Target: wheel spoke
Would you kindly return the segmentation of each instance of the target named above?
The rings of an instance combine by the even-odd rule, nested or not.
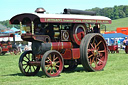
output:
[[[29,60],[27,61],[30,61],[30,57],[29,59],[26,55],[25,57]]]
[[[49,63],[49,61],[45,61],[45,63]]]
[[[96,49],[99,50],[99,47]]]
[[[35,72],[35,70],[36,70],[34,66],[32,66]]]
[[[91,65],[94,61],[94,56],[93,59],[90,59],[90,63]]]
[[[56,72],[57,72],[57,68],[55,67]]]
[[[50,66],[48,66],[46,70],[47,72]]]
[[[94,60],[95,56],[94,58],[93,56],[92,62],[93,64]]]
[[[92,43],[92,45],[95,41],[95,36]]]
[[[28,71],[29,73],[30,68],[29,66],[27,73]]]
[[[54,63],[56,63],[57,64],[61,62],[59,61],[58,61]]]
[[[28,58],[30,59],[30,54],[28,54]]]
[[[92,55],[88,56],[88,58],[90,58],[95,54],[90,54]]]
[[[53,62],[57,60],[58,58],[57,56],[53,61]]]
[[[29,62],[23,59],[23,61],[25,61],[26,63]]]
[[[94,47],[96,50],[97,45],[96,47],[96,43],[94,43]]]
[[[23,69],[25,70],[28,66],[28,65]]]
[[[52,65],[48,64],[50,65],[45,65],[45,67],[50,67]]]
[[[53,63],[55,58],[55,53],[53,56]]]
[[[96,60],[95,62],[94,60],[95,68],[97,65]]]
[[[94,49],[94,47],[90,42],[91,47]]]
[[[50,74],[52,73],[53,69],[53,67],[51,67]]]
[[[100,41],[96,46],[96,47],[99,46],[102,41]]]
[[[99,61],[103,63],[103,61],[101,59],[97,58]]]
[[[30,70],[31,73],[32,71],[31,66],[29,66]]]
[[[50,53],[49,58],[51,62],[52,60],[52,56],[51,58],[52,55]]]
[[[102,51],[98,51],[99,53],[104,52],[106,51],[104,50],[100,50]]]
[[[29,64],[22,64],[22,66],[27,65]]]
[[[88,49],[88,52],[92,51],[91,52],[95,50],[92,49]]]
[[[57,65],[55,66],[59,68],[59,66]]]
[[[48,60],[51,61],[52,61],[51,58],[47,57]]]

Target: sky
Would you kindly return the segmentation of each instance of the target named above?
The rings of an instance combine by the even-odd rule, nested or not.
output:
[[[128,0],[0,0],[0,21],[12,19],[10,18],[18,14],[23,13],[34,13],[35,9],[39,7],[43,7],[46,11],[47,12],[51,14],[58,13],[64,12],[63,11],[63,9],[66,8],[74,9],[78,9],[82,10],[89,9],[97,7],[101,8],[108,7],[114,7],[115,5],[119,6],[120,5],[128,5]]]

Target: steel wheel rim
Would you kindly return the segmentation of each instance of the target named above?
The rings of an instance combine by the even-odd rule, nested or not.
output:
[[[97,36],[95,36],[91,38],[89,43],[87,44],[89,44],[87,50],[88,48],[87,52],[88,50],[87,54],[88,53],[87,55],[88,61],[91,67],[95,70],[102,70],[106,64],[107,60],[107,54],[108,56],[106,45],[107,44],[103,41],[105,40],[101,38],[103,37]]]

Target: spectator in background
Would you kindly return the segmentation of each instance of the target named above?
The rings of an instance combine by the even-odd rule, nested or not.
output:
[[[22,51],[21,46],[22,46],[21,42],[19,42],[18,49],[21,53]]]
[[[118,44],[119,49],[120,47],[120,39],[117,40]]]
[[[18,46],[21,47],[22,45],[20,41]]]
[[[128,40],[126,36],[123,42],[124,45],[128,45]]]
[[[25,45],[24,51],[29,50],[27,45]]]
[[[93,26],[94,33],[100,33],[100,25],[96,23],[94,27]]]
[[[93,28],[90,23],[89,25],[88,23],[89,28],[87,29],[87,33],[92,33],[93,32]]]
[[[108,45],[108,40],[106,40],[106,44]]]

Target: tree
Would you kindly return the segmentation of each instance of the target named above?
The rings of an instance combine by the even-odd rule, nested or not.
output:
[[[119,17],[121,18],[125,18],[126,16],[126,15],[123,10],[119,10]]]
[[[96,15],[100,15],[100,11],[101,9],[97,7],[96,8],[92,8],[91,12],[92,11],[95,11],[96,13]]]
[[[127,17],[128,17],[128,6],[124,6],[123,10]]]
[[[14,26],[10,24],[9,25],[9,20],[5,20],[7,21],[1,21],[0,23],[8,28],[12,28]]]
[[[117,6],[114,6],[114,17],[115,19],[119,19],[119,11]]]

